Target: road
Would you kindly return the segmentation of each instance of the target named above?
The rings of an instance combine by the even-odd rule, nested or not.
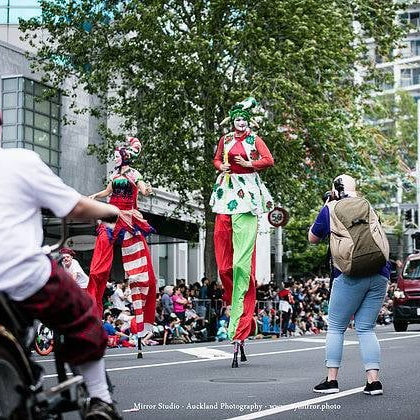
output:
[[[412,325],[406,333],[395,333],[392,327],[378,326],[377,333],[382,349],[381,379],[384,386],[384,395],[372,397],[361,392],[365,382],[359,351],[357,336],[352,329],[346,332],[343,363],[339,379],[340,393],[331,395],[314,394],[311,388],[325,378],[324,358],[325,346],[325,335],[313,335],[301,337],[248,341],[246,346],[249,360],[237,369],[230,368],[232,345],[225,343],[204,343],[150,347],[145,350],[143,359],[137,359],[135,350],[119,349],[108,350],[105,357],[107,370],[115,387],[114,397],[125,419],[227,419],[279,419],[302,418],[307,419],[334,418],[338,416],[343,419],[420,419],[419,392],[420,326]],[[38,358],[45,369],[46,383],[51,385],[55,380],[52,358]],[[66,419],[78,418],[67,415]]]

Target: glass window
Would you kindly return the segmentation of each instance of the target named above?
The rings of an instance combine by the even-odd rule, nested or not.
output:
[[[51,150],[50,155],[51,153],[51,157],[50,161],[51,165],[53,165],[58,166],[59,160],[59,153]]]
[[[416,41],[411,41],[411,54],[415,56],[420,55],[420,40],[414,40]]]
[[[16,91],[17,89],[17,78],[12,78],[10,79],[4,79],[3,84],[3,90],[4,92],[9,91]]]
[[[55,150],[58,150],[59,148],[59,139],[57,135],[53,135],[52,133],[51,138],[51,148]]]
[[[28,79],[24,79],[24,88],[25,92],[31,93],[32,95],[34,88],[34,83],[33,81]]]
[[[34,98],[33,96],[29,94],[25,94],[24,99],[25,97],[25,107],[31,109],[33,109],[34,103]]]
[[[33,129],[29,127],[25,127],[24,132],[24,140],[31,142],[33,142]]]
[[[54,134],[58,135],[59,133],[59,122],[56,120],[52,119],[51,122],[51,132]]]
[[[25,124],[33,126],[33,112],[31,111],[25,110]]]
[[[3,108],[13,108],[17,106],[17,97],[16,93],[4,93],[3,96]]]
[[[35,145],[33,150],[40,155],[41,159],[47,164],[49,164],[50,157],[49,156],[49,150],[46,148],[40,147]]]
[[[16,142],[4,142],[3,140],[2,147],[5,148],[16,148],[17,146]]]
[[[60,111],[60,92],[53,91],[54,99],[46,99],[41,96],[50,88],[42,84],[22,77],[1,78],[2,96],[2,108],[5,124],[3,129],[2,144],[8,147],[22,147],[33,150],[38,153],[43,161],[57,174],[59,173],[60,153],[60,139],[59,135],[60,127],[59,117]]]
[[[46,90],[46,88],[40,84],[39,83],[35,83],[35,95],[39,97],[43,97],[42,96]]]
[[[2,137],[4,141],[11,140],[17,140],[17,126],[3,126],[3,128]]]
[[[412,69],[413,79],[413,83],[411,84],[419,84],[420,82],[420,68],[414,68],[416,69]]]
[[[60,108],[58,104],[52,103],[51,104],[51,116],[54,118],[58,119],[60,115]]]
[[[35,104],[35,111],[37,111],[46,114],[50,114],[50,102],[46,100],[36,100],[34,106]]]
[[[39,130],[34,129],[34,143],[40,145],[47,147],[49,147],[49,134]]]
[[[6,124],[16,124],[17,122],[17,110],[15,109],[9,109],[11,110],[7,110],[3,111],[3,123]]]
[[[46,116],[36,113],[35,114],[34,125],[35,127],[46,131],[50,131],[50,118]]]

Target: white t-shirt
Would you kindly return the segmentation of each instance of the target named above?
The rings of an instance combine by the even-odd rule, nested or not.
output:
[[[86,289],[88,285],[89,279],[89,278],[83,270],[80,265],[78,261],[74,259],[72,259],[72,261],[69,267],[64,266],[65,271],[66,271],[74,277],[76,282],[82,289]]]
[[[125,302],[125,298],[124,293],[122,289],[118,287],[116,287],[116,288],[110,299],[112,303],[114,308],[121,310],[125,310],[126,309]]]
[[[7,293],[11,299],[21,301],[33,295],[44,286],[51,274],[51,265],[47,256],[43,254],[41,249],[43,237],[40,207],[49,209],[58,217],[67,216],[80,200],[81,195],[72,188],[68,186],[47,167],[36,153],[23,149],[0,149],[0,242],[1,246],[0,259],[0,291]]]

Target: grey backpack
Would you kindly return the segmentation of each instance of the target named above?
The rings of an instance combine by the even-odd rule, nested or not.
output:
[[[368,201],[366,199],[358,197],[349,197],[337,201],[333,201],[327,204],[330,214],[330,246],[332,258],[334,266],[340,270],[344,274],[355,277],[369,276],[378,273],[389,259],[389,244],[378,217]]]

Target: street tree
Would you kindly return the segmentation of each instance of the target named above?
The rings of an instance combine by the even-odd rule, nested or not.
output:
[[[192,199],[204,207],[206,235],[205,270],[209,277],[216,278],[212,237],[214,218],[208,203],[216,173],[211,163],[217,140],[224,130],[220,125],[233,103],[251,95],[259,99],[264,114],[259,133],[273,153],[277,165],[263,174],[267,185],[277,200],[298,218],[319,205],[318,198],[334,174],[347,171],[353,174],[368,173],[373,167],[371,157],[376,151],[376,138],[361,120],[359,103],[372,89],[374,80],[379,77],[368,55],[367,37],[373,40],[382,56],[388,54],[404,31],[396,18],[396,2],[369,0],[282,0],[129,0],[40,0],[43,16],[19,23],[25,37],[36,49],[33,66],[44,74],[44,82],[62,89],[72,100],[75,112],[88,112],[100,118],[116,115],[123,121],[117,132],[103,124],[100,128],[104,143],[91,149],[103,162],[108,158],[115,142],[128,132],[142,138],[144,154],[137,167],[158,184],[180,194],[182,203]],[[98,107],[81,108],[75,94],[78,87],[100,99]],[[356,72],[363,67],[367,77],[357,82]],[[73,82],[65,89],[65,80]]]

